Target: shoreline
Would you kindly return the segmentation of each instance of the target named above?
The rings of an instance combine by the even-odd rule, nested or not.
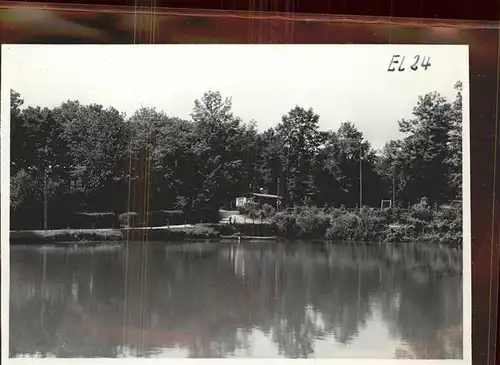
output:
[[[174,227],[170,228],[154,227],[139,227],[137,228],[127,228],[115,229],[111,228],[97,229],[70,229],[48,230],[34,230],[10,231],[9,239],[10,245],[27,245],[50,244],[80,244],[85,245],[91,243],[104,243],[140,240],[157,241],[164,242],[172,240],[200,239],[207,240],[212,240],[218,237],[217,231],[204,227]]]
[[[207,242],[238,241],[238,235],[226,235],[206,226],[188,225],[169,227],[145,227],[113,229],[74,229],[10,231],[9,238],[10,246],[47,245],[54,245],[62,247],[69,246],[85,247],[92,246],[102,246],[112,244],[121,244],[128,241],[147,241],[151,243],[158,242],[165,243],[170,241],[183,242]],[[326,237],[310,237],[306,238],[294,237],[288,237],[277,235],[261,235],[256,236],[248,235],[242,235],[242,241],[249,242],[253,241],[282,242],[291,239],[311,242],[318,241],[334,243],[338,240],[333,240]],[[380,243],[395,244],[404,244],[408,242],[376,241]],[[421,244],[443,245],[438,242],[417,242]],[[372,240],[350,241],[366,243],[373,242]],[[462,247],[450,242],[449,247]]]

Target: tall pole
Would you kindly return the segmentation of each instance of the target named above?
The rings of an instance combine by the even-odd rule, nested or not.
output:
[[[280,201],[279,194],[280,180],[281,179],[277,178],[277,196],[276,209],[277,213],[279,211],[279,207]]]
[[[392,194],[392,198],[391,207],[394,207],[395,205],[395,172],[393,171],[392,181],[393,189]]]
[[[47,230],[47,168],[45,168],[44,171],[44,230]]]
[[[363,189],[362,185],[363,181],[362,174],[362,145],[360,145],[360,157],[359,170],[360,188],[359,195],[360,193],[359,203],[359,207],[361,212],[362,206],[362,199]]]

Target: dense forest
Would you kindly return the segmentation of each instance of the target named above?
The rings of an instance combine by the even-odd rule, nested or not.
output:
[[[48,210],[49,228],[65,227],[69,217],[76,212],[143,212],[159,210],[183,211],[190,221],[217,221],[219,208],[229,209],[237,196],[253,191],[262,191],[283,196],[287,207],[305,206],[354,208],[360,204],[360,174],[362,178],[362,206],[380,207],[382,199],[393,199],[398,207],[406,208],[424,199],[433,208],[462,198],[462,83],[456,82],[456,99],[448,100],[435,91],[416,98],[412,119],[396,121],[403,135],[402,139],[389,141],[381,151],[375,150],[353,123],[346,120],[335,130],[324,131],[319,128],[320,116],[311,108],[296,106],[276,121],[276,126],[262,132],[257,130],[255,121],[244,121],[233,114],[231,99],[211,90],[195,100],[190,120],[184,120],[155,109],[143,107],[129,117],[112,107],[106,108],[98,104],[84,105],[77,101],[67,101],[54,108],[25,105],[21,95],[11,89],[11,223],[13,228],[41,228],[46,206]]]

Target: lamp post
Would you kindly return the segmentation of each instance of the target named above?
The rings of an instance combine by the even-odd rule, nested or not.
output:
[[[49,165],[45,167],[44,172],[44,187],[43,191],[44,197],[44,230],[47,230],[47,218],[48,214],[47,203],[47,175],[48,171],[50,171],[52,166],[50,165]]]
[[[276,209],[277,213],[279,211],[280,199],[279,194],[280,194],[279,190],[280,184],[280,180],[281,179],[277,178],[277,194]]]
[[[391,207],[394,207],[395,205],[395,195],[396,197],[395,188],[395,168],[393,168],[392,181],[392,198]]]
[[[360,158],[359,165],[359,178],[360,182],[359,187],[360,185],[359,196],[359,205],[360,211],[362,210],[362,206],[363,190],[363,186],[362,167],[362,145],[360,145],[360,155],[359,160]]]

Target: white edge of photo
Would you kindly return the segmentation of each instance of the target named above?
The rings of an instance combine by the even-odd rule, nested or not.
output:
[[[472,364],[471,335],[472,326],[471,269],[471,243],[470,156],[469,49],[468,45],[216,45],[90,45],[75,45],[71,47],[110,47],[127,48],[127,52],[140,52],[149,47],[166,47],[173,53],[180,47],[192,47],[193,49],[226,47],[237,53],[237,48],[268,47],[294,48],[305,51],[314,47],[333,48],[337,53],[352,47],[367,49],[385,47],[390,54],[416,53],[432,55],[433,48],[447,47],[450,55],[449,63],[461,63],[463,73],[456,78],[463,80],[463,127],[462,131],[463,171],[463,255],[463,360],[415,360],[363,359],[344,359],[340,358],[324,359],[294,359],[295,363],[308,363],[312,361],[319,364],[331,364],[329,363],[358,365],[373,364],[393,364],[407,362],[413,364]],[[239,359],[235,358],[217,359],[113,359],[91,358],[80,359],[54,358],[9,358],[9,301],[10,279],[9,207],[10,189],[10,90],[16,77],[10,70],[13,64],[23,61],[10,56],[10,51],[18,47],[45,47],[40,45],[2,45],[1,54],[1,199],[2,218],[1,227],[1,305],[2,363],[7,364],[134,364],[154,363],[181,364],[199,363],[204,364],[229,363],[234,364],[263,363],[288,364],[291,359]],[[78,60],[67,60],[73,64],[77,73],[78,67]],[[389,60],[379,72],[387,72]],[[53,46],[47,46],[47,50],[54,50]],[[366,59],[367,65],[371,61]]]

